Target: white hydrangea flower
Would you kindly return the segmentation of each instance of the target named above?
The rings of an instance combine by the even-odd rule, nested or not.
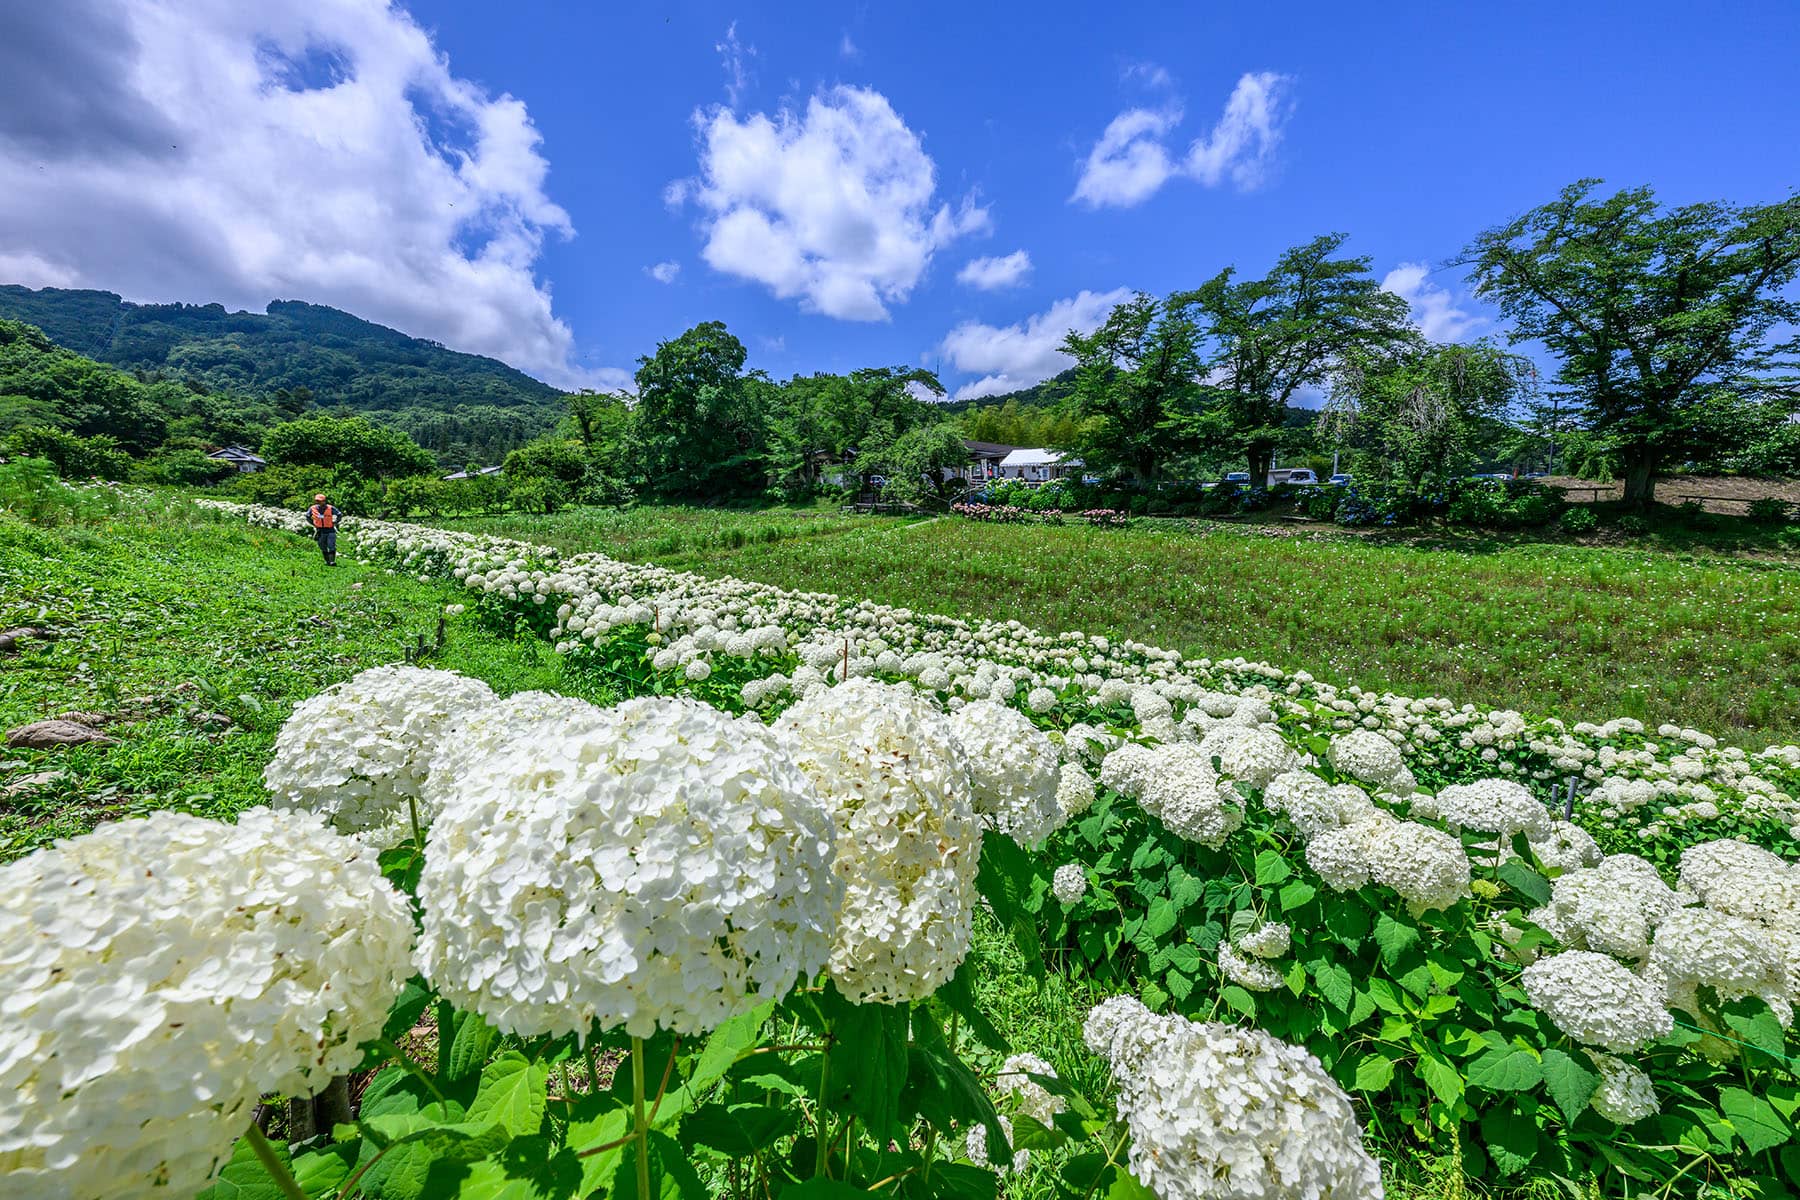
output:
[[[322,811],[341,832],[366,834],[377,844],[391,844],[411,834],[409,802],[419,799],[442,735],[454,722],[496,700],[487,684],[452,672],[398,665],[370,669],[299,703],[282,726],[263,776],[274,807]]]
[[[1654,1086],[1649,1076],[1635,1065],[1609,1055],[1593,1054],[1591,1058],[1599,1074],[1599,1083],[1590,1101],[1590,1107],[1600,1116],[1617,1124],[1630,1125],[1657,1113],[1660,1109]]]
[[[1063,763],[1059,769],[1056,799],[1065,822],[1088,811],[1096,799],[1096,785],[1093,778],[1080,762],[1071,761]]]
[[[1282,986],[1284,982],[1284,973],[1259,959],[1246,957],[1229,943],[1221,941],[1217,950],[1217,965],[1222,975],[1227,979],[1251,991],[1270,991]]]
[[[949,721],[952,734],[964,757],[972,787],[971,799],[984,823],[1026,847],[1040,844],[1064,823],[1063,810],[1057,799],[1060,782],[1058,752],[1047,736],[1017,710],[989,699],[966,704]]]
[[[1417,786],[1395,743],[1381,734],[1359,729],[1350,731],[1332,739],[1327,752],[1328,761],[1335,770],[1368,784],[1402,795],[1410,794]]]
[[[430,823],[473,766],[490,755],[525,745],[538,736],[563,736],[576,725],[605,720],[604,710],[584,700],[538,691],[525,691],[488,705],[468,710],[448,723],[429,762],[428,774],[418,797],[421,822]]]
[[[965,1135],[964,1147],[966,1156],[973,1165],[994,1171],[996,1175],[1003,1176],[1010,1170],[1014,1172],[1022,1171],[1029,1165],[1029,1152],[1023,1149],[1014,1151],[1010,1162],[993,1163],[990,1159],[988,1149],[988,1130],[984,1123],[976,1123],[970,1127]],[[1012,1124],[1006,1116],[999,1116],[998,1123],[1009,1144],[1013,1138]]]
[[[413,926],[410,904],[383,879],[373,850],[328,828],[316,813],[257,808],[241,814],[235,826],[171,812],[106,825],[0,867],[0,961],[7,969],[0,1026],[0,1194],[81,1199],[145,1195],[193,1196],[226,1156],[264,1093],[311,1095],[362,1060],[361,1044],[380,1035],[390,1006],[411,973]]]
[[[1597,842],[1588,832],[1572,822],[1555,821],[1548,838],[1530,839],[1531,849],[1541,864],[1545,867],[1566,872],[1599,864],[1603,856]]]
[[[1076,863],[1068,863],[1057,867],[1052,878],[1052,893],[1059,902],[1065,905],[1073,905],[1085,895],[1088,888],[1088,882],[1083,865]]]
[[[1553,881],[1550,903],[1528,914],[1533,921],[1567,946],[1641,960],[1648,957],[1650,933],[1680,902],[1650,862],[1637,856],[1621,854],[1604,857],[1596,867],[1571,870]]]
[[[1769,938],[1769,930],[1755,922],[1702,907],[1674,909],[1656,929],[1650,965],[1668,984],[1671,992],[1686,992],[1701,986],[1711,986],[1724,1001],[1751,996],[1761,997],[1790,1022],[1787,964],[1781,949]]]
[[[1522,832],[1532,839],[1548,839],[1552,830],[1549,809],[1521,784],[1510,780],[1487,779],[1468,784],[1451,785],[1440,790],[1436,795],[1419,794],[1412,797],[1412,812],[1417,816],[1435,817],[1456,828],[1494,834],[1505,839]]]
[[[1291,948],[1291,928],[1287,923],[1264,921],[1236,941],[1237,948],[1248,954],[1264,959],[1276,959],[1285,956]]]
[[[1312,1055],[1258,1031],[1157,1016],[1131,997],[1114,997],[1091,1010],[1083,1031],[1089,1048],[1106,1059],[1119,1088],[1117,1111],[1132,1133],[1128,1159],[1132,1174],[1162,1200],[1264,1200],[1274,1196],[1321,1200],[1379,1200],[1384,1191],[1377,1162],[1366,1152],[1350,1101]]]
[[[1257,788],[1266,787],[1274,778],[1299,766],[1299,756],[1274,728],[1265,726],[1228,723],[1213,727],[1199,745],[1200,754],[1209,761],[1216,756],[1219,760],[1218,772],[1228,779],[1241,781]]]
[[[561,733],[482,759],[464,778],[431,831],[419,892],[425,915],[419,967],[445,998],[520,1036],[598,1032],[621,1025],[631,1035],[704,1032],[765,999],[778,998],[825,963],[841,886],[832,872],[834,833],[830,812],[812,782],[765,727],[689,699],[639,698],[605,711],[601,721],[577,721]]]
[[[1731,838],[1691,846],[1682,853],[1678,875],[1679,887],[1713,909],[1760,922],[1774,929],[1800,933],[1800,868],[1765,849]]]
[[[981,838],[963,758],[945,718],[929,701],[905,686],[855,679],[807,697],[785,712],[775,727],[792,745],[800,766],[817,782],[833,809],[838,829],[836,871],[846,886],[830,960],[830,973],[842,992],[856,1002],[900,1003],[928,996],[951,977],[967,954],[975,903]]]
[[[1302,770],[1283,772],[1271,781],[1261,794],[1264,806],[1287,817],[1304,838],[1311,838],[1330,830],[1357,823],[1378,811],[1376,805],[1360,787],[1348,784],[1331,785],[1318,775]]]
[[[1142,749],[1143,756],[1126,756],[1127,746],[1109,756],[1102,765],[1102,779],[1112,770],[1112,786],[1123,795],[1137,800],[1144,811],[1180,838],[1210,846],[1217,846],[1242,824],[1243,812],[1233,804],[1238,800],[1236,792],[1218,776],[1203,748],[1191,744],[1177,743]]]
[[[1059,1075],[1051,1064],[1037,1055],[1017,1052],[1004,1060],[996,1080],[996,1088],[1002,1095],[1015,1097],[1018,1111],[1047,1127],[1051,1126],[1055,1116],[1065,1110],[1066,1105],[1062,1098],[1051,1093],[1029,1076],[1057,1079]]]
[[[1664,1006],[1662,991],[1655,983],[1632,973],[1610,956],[1590,951],[1567,950],[1540,958],[1523,970],[1522,982],[1531,1004],[1562,1032],[1584,1044],[1620,1053],[1637,1051],[1673,1031],[1672,1018]]]
[[[1058,700],[1056,693],[1049,688],[1039,687],[1031,689],[1027,696],[1027,707],[1033,712],[1041,714],[1052,710],[1057,706]]]
[[[1381,809],[1356,823],[1321,833],[1306,844],[1307,864],[1334,890],[1355,890],[1372,881],[1393,889],[1415,910],[1449,908],[1470,894],[1471,873],[1469,860],[1458,839],[1441,831],[1415,822],[1399,820]]]

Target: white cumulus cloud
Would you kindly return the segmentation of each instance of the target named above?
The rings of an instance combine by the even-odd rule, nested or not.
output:
[[[1131,290],[1122,288],[1100,293],[1083,290],[1074,297],[1057,301],[1047,310],[1004,328],[971,321],[955,327],[944,339],[941,347],[957,370],[981,376],[957,389],[953,398],[960,400],[999,394],[1034,385],[1070,367],[1074,360],[1059,349],[1070,330],[1086,334],[1099,327],[1114,307],[1131,296]]]
[[[668,260],[657,263],[645,268],[646,273],[653,279],[660,283],[668,284],[674,282],[680,271],[680,263],[673,260]]]
[[[1429,265],[1419,262],[1402,263],[1385,275],[1382,285],[1383,289],[1404,299],[1409,303],[1411,319],[1425,337],[1433,342],[1455,342],[1463,340],[1488,322],[1486,318],[1463,309],[1449,291],[1429,280]]]
[[[543,240],[573,234],[569,217],[546,193],[547,161],[524,103],[458,77],[423,28],[385,0],[138,0],[130,5],[68,0],[16,8],[0,46],[0,77],[10,82],[0,126],[0,265],[18,281],[105,288],[142,301],[211,301],[259,310],[271,298],[295,298],[328,304],[465,351],[489,354],[558,384],[617,386],[625,372],[576,368],[572,332],[552,311],[550,290],[534,275]]]
[[[1241,75],[1213,128],[1178,152],[1166,143],[1185,116],[1180,105],[1172,100],[1156,106],[1129,108],[1111,121],[1089,154],[1071,199],[1093,207],[1130,207],[1147,199],[1171,179],[1185,176],[1211,188],[1227,181],[1240,190],[1253,190],[1265,180],[1281,138],[1289,106],[1290,77],[1270,72],[1258,72]],[[1160,88],[1169,84],[1166,72],[1141,66],[1132,69]]]
[[[763,284],[778,298],[798,298],[803,308],[844,320],[874,321],[888,318],[887,304],[905,301],[936,251],[960,237],[991,228],[988,211],[967,197],[957,206],[935,202],[936,170],[920,141],[880,93],[842,85],[812,96],[803,112],[754,113],[742,118],[725,106],[695,113],[700,145],[699,176],[671,184],[666,194],[672,204],[694,203],[701,209],[705,261],[718,271]]]
[[[998,290],[1021,284],[1033,267],[1028,252],[1022,249],[1004,256],[975,258],[969,261],[957,274],[957,281],[981,290]]]

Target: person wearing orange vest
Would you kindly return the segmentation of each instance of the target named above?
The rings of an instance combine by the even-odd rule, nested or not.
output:
[[[309,508],[307,516],[327,566],[335,566],[336,542],[336,531],[341,513],[327,501],[327,497],[322,493],[316,495],[314,504]]]

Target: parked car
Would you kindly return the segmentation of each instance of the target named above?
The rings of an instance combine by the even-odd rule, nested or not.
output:
[[[1338,473],[1330,476],[1328,480],[1329,484],[1335,486],[1346,486],[1352,484],[1354,479],[1353,474],[1345,473]]]
[[[1288,471],[1285,482],[1292,485],[1318,485],[1318,480],[1315,472],[1310,469],[1293,469]]]
[[[1236,471],[1227,473],[1224,477],[1223,481],[1227,483],[1246,485],[1250,484],[1250,477],[1248,472]]]

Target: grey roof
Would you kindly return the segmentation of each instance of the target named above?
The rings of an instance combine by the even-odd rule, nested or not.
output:
[[[479,468],[475,476],[488,476],[498,473],[502,470],[502,466],[495,466]],[[447,481],[471,478],[470,474],[465,470],[446,475],[441,478]]]
[[[964,445],[971,455],[975,457],[989,457],[1002,458],[1019,448],[1011,445],[976,441],[964,439]]]
[[[210,452],[207,457],[220,460],[248,462],[265,465],[265,460],[242,446],[231,446]]]

